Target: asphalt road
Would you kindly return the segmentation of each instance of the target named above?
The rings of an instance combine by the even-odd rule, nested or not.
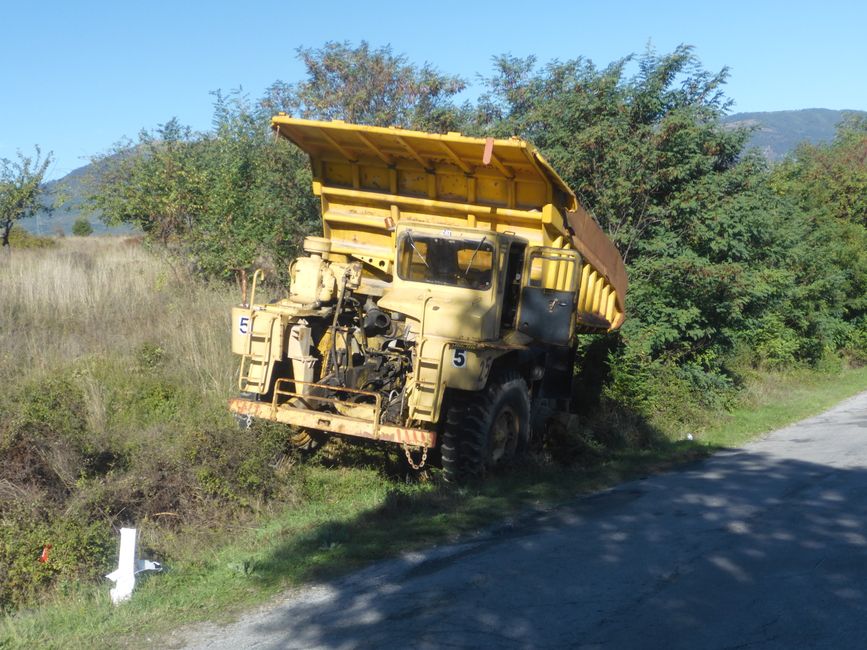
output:
[[[444,547],[379,564],[335,582],[294,592],[284,600],[225,627],[200,626],[185,636],[189,647],[214,649],[269,648],[633,648],[867,648],[867,392],[822,415],[781,430],[742,449],[727,451],[678,471],[624,484],[515,524],[500,527],[466,543]]]

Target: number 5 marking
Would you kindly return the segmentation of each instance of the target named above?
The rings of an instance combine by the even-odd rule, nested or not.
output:
[[[454,350],[452,362],[453,366],[457,368],[463,368],[466,364],[466,350],[456,348]]]

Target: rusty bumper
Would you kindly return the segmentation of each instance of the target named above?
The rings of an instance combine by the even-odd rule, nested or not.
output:
[[[253,401],[240,398],[229,399],[229,410],[236,414],[274,421],[298,427],[329,432],[387,442],[432,448],[436,445],[436,433],[428,430],[408,428],[385,424],[378,424],[373,421],[342,415],[283,405],[275,406],[271,403]]]

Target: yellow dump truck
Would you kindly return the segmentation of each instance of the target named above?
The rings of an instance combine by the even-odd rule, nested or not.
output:
[[[288,139],[311,156],[314,194],[320,198],[324,236],[305,239],[305,255],[290,264],[287,297],[268,304],[255,304],[256,273],[249,303],[232,309],[232,349],[240,356],[239,397],[230,401],[230,409],[246,422],[258,417],[291,425],[295,443],[307,446],[333,433],[401,445],[411,466],[420,467],[435,449],[448,480],[481,476],[525,451],[551,415],[569,403],[576,331],[603,332],[619,328],[623,321],[627,277],[620,255],[563,181],[532,145],[520,139],[493,139],[297,119],[280,114],[271,120],[276,136]]]

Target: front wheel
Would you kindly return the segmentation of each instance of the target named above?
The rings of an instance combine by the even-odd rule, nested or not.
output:
[[[442,435],[442,463],[446,480],[454,483],[474,478],[482,478],[491,471],[525,452],[528,446],[530,426],[529,422],[530,404],[528,387],[523,378],[516,372],[507,372],[492,377],[484,389],[478,392],[454,392],[447,410]]]

